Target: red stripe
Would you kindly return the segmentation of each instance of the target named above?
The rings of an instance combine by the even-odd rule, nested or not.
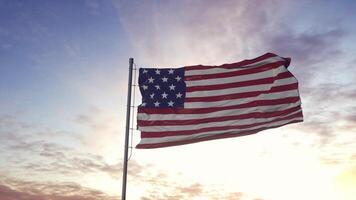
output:
[[[261,66],[257,68],[254,68],[243,70],[229,72],[219,73],[210,74],[192,75],[186,75],[184,79],[186,81],[202,80],[211,79],[224,78],[237,76],[251,74],[258,73],[270,70],[281,66],[286,62],[284,61],[276,61],[278,62],[270,63],[266,64]]]
[[[205,91],[214,90],[225,89],[229,88],[242,87],[256,85],[267,84],[271,84],[276,80],[293,77],[291,73],[287,71],[285,72],[283,72],[273,77],[269,77],[265,78],[250,80],[246,81],[236,82],[221,84],[212,85],[196,86],[191,86],[186,88],[186,92]]]
[[[141,132],[141,138],[151,138],[164,137],[175,136],[190,135],[213,131],[230,130],[243,129],[252,128],[256,126],[269,124],[275,122],[301,117],[303,116],[301,111],[298,113],[284,117],[265,122],[253,123],[254,124],[240,125],[225,126],[215,127],[210,127],[193,130],[175,131],[154,132]]]
[[[142,149],[148,149],[166,147],[195,143],[205,141],[217,139],[229,138],[243,136],[254,134],[264,130],[280,127],[285,125],[295,123],[301,122],[304,120],[294,120],[285,124],[270,127],[266,127],[253,130],[239,132],[233,131],[230,133],[221,134],[217,135],[210,136],[202,138],[196,138],[188,140],[171,142],[158,143],[148,144],[138,144],[135,148]]]
[[[165,126],[174,125],[172,126],[181,125],[189,125],[206,123],[215,122],[227,121],[231,120],[255,118],[268,118],[286,115],[294,112],[301,109],[300,105],[297,106],[292,108],[271,112],[254,112],[238,115],[229,116],[217,117],[213,117],[200,119],[182,120],[153,120],[155,121],[139,120],[137,122],[138,126]]]
[[[204,108],[162,108],[156,109],[158,108],[152,108],[138,107],[138,113],[155,114],[200,114],[213,112],[226,110],[233,109],[245,108],[263,106],[274,105],[283,104],[294,103],[300,100],[300,96],[295,96],[297,97],[290,97],[278,99],[266,100],[258,100],[242,104],[237,105],[220,107]]]
[[[272,57],[276,57],[278,55],[271,53],[267,53],[257,58],[256,58],[248,60],[244,60],[239,62],[229,64],[225,64],[218,66],[207,66],[201,65],[187,66],[186,65],[185,70],[199,70],[217,68],[224,68],[228,69],[233,68],[242,67],[246,65],[250,65]],[[283,58],[287,60],[289,59],[287,58]]]
[[[268,94],[277,92],[281,92],[286,91],[293,90],[298,88],[298,83],[295,83],[291,84],[273,87],[269,90],[263,91],[256,91],[240,93],[230,94],[217,96],[199,97],[187,97],[185,98],[185,102],[212,102],[216,101],[229,100],[236,99],[253,97],[258,96],[262,94]]]

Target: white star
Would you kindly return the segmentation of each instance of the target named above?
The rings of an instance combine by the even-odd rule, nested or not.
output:
[[[149,83],[153,83],[154,80],[153,77],[151,77],[148,79]]]
[[[182,94],[179,92],[180,93],[176,94],[176,98],[182,98]]]
[[[175,86],[172,84],[169,86],[170,90],[175,90],[175,87],[177,86]]]
[[[169,74],[173,74],[175,72],[173,71],[175,70],[172,69],[168,70],[168,72]]]
[[[173,107],[174,102],[173,101],[169,101],[168,104],[168,106]]]
[[[159,85],[155,85],[155,88],[158,90],[160,90],[160,86]]]
[[[150,93],[150,98],[153,99],[155,95],[153,92],[151,95]]]
[[[162,80],[163,82],[167,82],[168,80],[168,78],[167,77],[163,77]]]
[[[182,79],[180,78],[182,77],[178,76],[175,78],[177,81],[178,82]]]
[[[142,85],[143,90],[147,90],[148,88],[148,86],[144,85]]]
[[[143,69],[143,74],[147,73],[149,72],[145,69]]]
[[[160,70],[158,69],[156,69],[155,72],[156,74],[160,74]]]
[[[161,104],[157,101],[154,103],[155,107],[159,107],[159,104]]]
[[[166,94],[165,91],[162,95],[163,100],[164,99],[167,99],[168,94]]]
[[[147,106],[146,105],[146,103],[144,102],[140,105],[143,107]]]

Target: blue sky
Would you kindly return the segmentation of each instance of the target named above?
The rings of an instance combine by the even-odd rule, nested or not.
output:
[[[356,169],[355,133],[356,129],[356,55],[355,2],[350,0],[338,1],[319,0],[315,1],[231,1],[149,1],[89,0],[65,1],[19,0],[0,0],[0,199],[54,199],[116,199],[120,196],[128,65],[128,57],[134,57],[137,67],[178,67],[196,64],[207,64],[218,65],[256,57],[269,51],[293,59],[289,69],[299,79],[305,122],[241,138],[212,141],[197,144],[153,150],[134,150],[129,167],[128,199],[236,199],[240,200],[297,199],[355,199]],[[138,143],[140,133],[134,132],[134,144]],[[137,93],[136,105],[141,102]],[[58,194],[58,186],[63,189]]]

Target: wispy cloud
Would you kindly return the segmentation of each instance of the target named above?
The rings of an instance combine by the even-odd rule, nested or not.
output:
[[[270,34],[270,39],[267,39],[266,45],[269,46],[277,52],[287,55],[292,57],[294,62],[298,65],[303,66],[307,65],[310,66],[317,63],[323,63],[330,62],[329,58],[333,60],[342,53],[339,44],[342,40],[345,34],[343,30],[339,29],[329,30],[321,32],[313,32],[309,31],[300,33],[297,33],[289,29],[283,31],[276,34]]]
[[[118,158],[117,154],[112,154],[113,148],[117,145],[123,145],[123,135],[121,130],[119,129],[124,130],[123,127],[117,126],[123,124],[123,115],[121,113],[117,113],[111,110],[107,110],[93,106],[90,107],[90,108],[83,112],[76,115],[72,118],[72,122],[77,126],[81,128],[82,132],[82,136],[79,140],[83,146],[85,146],[91,152],[95,152],[106,156],[106,159],[117,160]]]
[[[165,199],[170,200],[188,200],[197,198],[198,199],[202,198],[212,200],[224,199],[229,200],[253,200],[258,199],[252,195],[237,191],[230,191],[223,188],[217,185],[211,185],[193,181],[187,180],[183,182],[179,181],[180,178],[183,178],[178,174],[168,174],[164,171],[161,171],[154,168],[146,168],[143,172],[142,176],[135,176],[135,182],[140,182],[146,189],[143,194],[140,198],[142,200]]]
[[[0,182],[0,198],[3,200],[97,200],[95,199],[112,200],[119,198],[117,197],[108,195],[98,190],[93,189],[89,188],[83,187],[75,183],[63,183],[43,182],[23,181],[15,179],[7,178],[1,175]]]
[[[303,2],[277,1],[269,2],[259,2],[257,7],[255,1],[226,1],[222,2],[210,1],[184,1],[178,4],[170,2],[151,4],[146,3],[140,4],[129,4],[125,1],[121,1],[116,5],[120,13],[120,18],[129,35],[141,62],[150,65],[188,64],[207,63],[219,64],[223,62],[231,62],[256,56],[268,51],[272,51],[283,56],[292,57],[292,69],[300,83],[301,93],[305,117],[305,123],[299,125],[298,129],[320,136],[317,143],[322,145],[330,142],[340,129],[346,125],[340,124],[336,126],[333,116],[342,119],[350,118],[350,113],[345,109],[350,107],[355,98],[355,87],[341,84],[337,81],[342,76],[327,80],[337,64],[339,70],[345,70],[349,61],[345,60],[342,44],[349,34],[347,29],[341,24],[330,25],[326,20],[319,20],[317,15],[301,27],[291,13],[297,14],[299,9],[303,9]],[[326,5],[316,3],[315,8],[320,9],[329,9]],[[344,106],[335,104],[335,102],[344,102]],[[300,16],[304,21],[308,18]],[[334,16],[335,20],[339,20],[338,16]],[[173,11],[176,15],[170,15]]]
[[[21,137],[14,137],[9,134],[2,134],[2,146],[7,153],[2,153],[2,158],[6,160],[0,164],[1,186],[0,199],[25,199],[29,200],[36,199],[66,199],[70,200],[75,199],[97,199],[110,200],[114,198],[102,191],[96,190],[83,186],[80,180],[80,177],[100,174],[104,174],[114,180],[120,180],[122,173],[122,162],[120,161],[113,164],[108,164],[100,154],[93,154],[87,151],[80,151],[69,146],[46,139],[23,137],[22,132],[30,132],[35,136],[37,131],[44,132],[40,125],[29,125],[20,121],[16,117],[6,116],[1,116],[2,127],[11,130],[12,135]],[[131,184],[141,188],[144,184],[148,189],[142,193],[142,199],[189,199],[202,196],[213,199],[217,196],[226,195],[233,196],[226,192],[217,192],[212,193],[208,187],[199,183],[181,183],[174,180],[173,176],[156,169],[152,164],[143,164],[139,163],[135,160],[130,160],[128,173]],[[77,115],[73,121],[85,127],[89,130],[105,130],[101,123],[97,124],[97,122],[92,116],[100,117],[101,113],[100,109],[92,108],[90,114],[83,114]],[[60,180],[55,177],[62,177]],[[14,158],[13,159],[13,155],[18,155]],[[60,192],[57,188],[60,187]]]
[[[210,1],[184,1],[180,3],[167,2],[160,4],[133,4],[118,3],[120,18],[129,35],[141,62],[152,65],[157,64],[165,66],[183,64],[187,65],[192,64],[197,64],[191,62],[212,63],[218,64],[221,62],[234,61],[264,52],[261,48],[261,37],[270,27],[271,23],[269,9],[283,7],[282,3],[278,5],[271,3],[259,2],[260,6],[256,6],[255,2],[245,1],[226,1],[222,2]],[[176,15],[170,15],[173,11]]]
[[[305,119],[304,123],[280,129],[287,138],[296,136],[299,140],[287,141],[296,145],[288,148],[278,147],[278,151],[291,150],[274,157],[272,146],[287,145],[285,138],[278,138],[279,143],[265,140],[260,143],[250,142],[264,137],[243,140],[252,145],[253,151],[267,151],[261,161],[256,153],[251,153],[257,157],[243,166],[239,159],[235,162],[229,157],[221,159],[232,164],[229,169],[244,166],[249,173],[243,178],[233,173],[230,178],[236,178],[236,185],[244,182],[252,188],[251,193],[240,187],[232,188],[219,185],[210,185],[198,178],[190,179],[184,175],[172,173],[158,167],[161,163],[149,164],[142,160],[130,159],[129,170],[130,194],[141,200],[166,199],[194,199],[261,200],[267,198],[254,193],[257,185],[268,194],[275,192],[275,196],[280,197],[280,191],[271,187],[282,186],[287,182],[307,193],[318,180],[304,185],[306,179],[328,177],[328,170],[320,172],[318,167],[323,166],[345,169],[341,179],[347,183],[347,187],[354,186],[356,153],[355,148],[356,116],[355,57],[343,48],[350,38],[350,30],[339,16],[354,16],[351,6],[342,14],[328,15],[326,20],[320,20],[326,14],[319,11],[332,4],[319,1],[311,3],[306,1],[252,1],[248,0],[206,1],[159,1],[151,2],[113,1],[126,34],[115,32],[122,29],[118,23],[115,29],[108,28],[116,24],[108,23],[113,15],[104,15],[112,10],[111,4],[95,0],[89,0],[74,4],[60,4],[66,8],[74,9],[61,17],[62,10],[48,2],[43,8],[37,5],[18,3],[9,4],[0,2],[8,16],[4,19],[12,19],[0,27],[0,38],[7,41],[0,48],[17,56],[24,56],[19,66],[31,66],[29,71],[37,74],[30,81],[19,79],[27,76],[26,71],[17,67],[24,75],[20,77],[16,71],[9,70],[18,81],[26,99],[36,100],[36,106],[28,102],[17,104],[17,95],[6,95],[6,100],[0,100],[11,115],[0,115],[0,200],[89,200],[100,199],[107,200],[118,199],[117,191],[122,173],[122,160],[118,152],[122,146],[125,106],[117,106],[125,101],[126,73],[122,73],[120,65],[124,52],[132,52],[138,66],[173,66],[196,64],[220,64],[255,57],[266,52],[272,52],[293,58],[290,68],[299,80]],[[24,108],[29,106],[33,113],[25,116],[11,114],[13,108],[20,105]],[[296,160],[291,154],[296,149],[309,154],[298,164],[299,155],[304,158],[304,154],[299,152]],[[218,176],[208,171],[217,165],[210,165],[202,174],[213,177]],[[116,47],[109,48],[114,38],[123,38]],[[53,120],[43,119],[42,113],[53,113]],[[319,159],[308,169],[303,168],[314,158]],[[261,169],[249,169],[254,163],[260,163]],[[14,91],[12,79],[8,84],[8,92]],[[228,149],[233,156],[239,147]],[[260,177],[266,177],[263,183],[255,184]],[[111,183],[114,192],[105,193]],[[295,192],[290,189],[282,199]],[[272,181],[270,187],[266,189],[264,184]],[[126,43],[126,37],[130,38],[130,47]],[[210,149],[210,145],[200,145],[206,149]],[[117,50],[121,55],[115,60]],[[286,159],[293,161],[289,166]],[[28,85],[36,82],[36,87]]]
[[[99,15],[100,13],[100,8],[101,6],[100,1],[96,0],[86,0],[85,2],[85,6],[89,8],[90,9],[90,13],[93,15]]]
[[[346,33],[340,28],[336,26],[332,29],[328,28],[324,30],[314,30],[308,27],[297,31],[290,22],[289,13],[299,8],[297,3],[277,1],[267,2],[259,2],[257,7],[255,1],[226,1],[222,2],[210,1],[184,1],[178,4],[170,2],[158,4],[126,4],[120,1],[117,6],[119,10],[121,19],[132,40],[131,41],[136,49],[141,62],[164,65],[177,64],[195,64],[189,62],[198,62],[219,64],[221,62],[230,62],[255,56],[271,50],[284,56],[290,56],[299,64],[310,65],[319,62],[329,55],[335,56],[341,53],[338,44]],[[173,11],[176,15],[170,15]]]

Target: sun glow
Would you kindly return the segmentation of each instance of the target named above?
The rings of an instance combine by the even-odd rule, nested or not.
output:
[[[121,194],[121,179],[118,178],[116,179],[107,175],[108,174],[97,173],[99,174],[92,174],[84,176],[82,180],[81,181],[84,187],[85,186],[91,188],[96,188],[94,189],[100,190],[110,195],[112,195],[116,196]]]
[[[201,182],[208,187],[213,186],[222,187],[228,191],[243,191],[250,196],[276,200],[288,200],[312,199],[335,200],[341,193],[334,188],[335,177],[339,174],[340,170],[332,166],[327,165],[320,163],[318,150],[307,148],[303,145],[299,146],[290,145],[287,140],[274,131],[274,134],[265,133],[257,136],[242,137],[232,143],[228,143],[223,140],[198,144],[193,147],[185,148],[177,147],[158,152],[155,157],[149,156],[150,152],[146,152],[136,151],[136,158],[156,163],[157,168],[167,169],[168,177],[172,180],[189,180],[192,182]],[[179,148],[179,155],[185,155],[182,158],[170,161],[170,163],[162,162],[170,157],[178,154],[172,150],[175,148]],[[217,149],[213,152],[208,150],[213,149]],[[204,156],[204,152],[210,153]],[[291,141],[298,141],[294,139]]]

